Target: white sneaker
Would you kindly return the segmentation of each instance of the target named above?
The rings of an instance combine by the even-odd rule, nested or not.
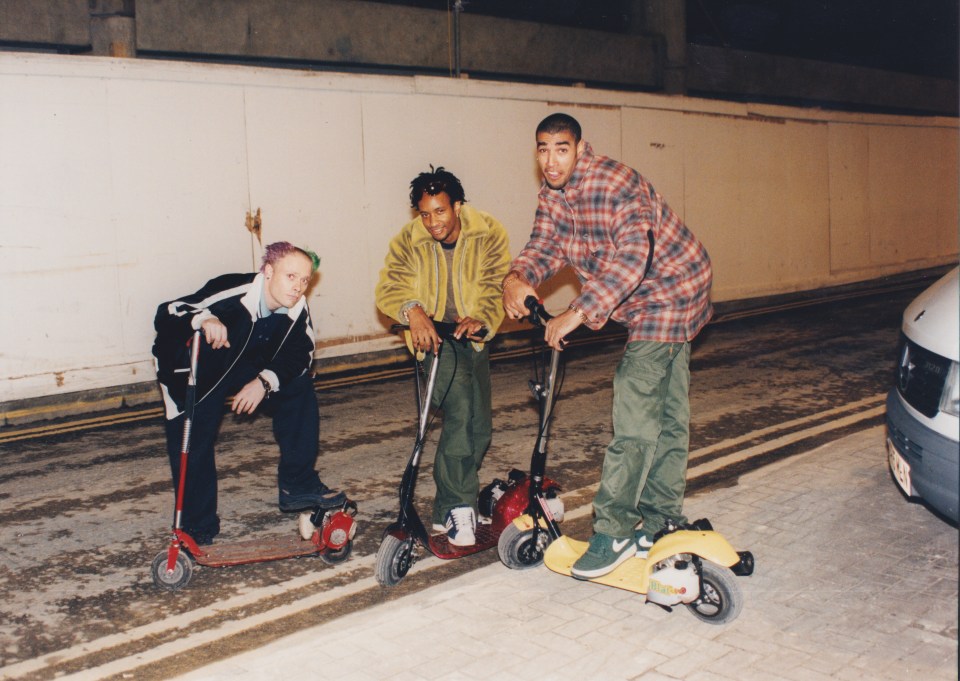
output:
[[[456,546],[471,546],[475,544],[475,533],[476,521],[474,511],[472,507],[463,505],[455,507],[449,510],[445,522],[445,527],[450,544]]]
[[[437,523],[432,523],[432,531],[438,533],[446,533],[447,529],[445,525]]]

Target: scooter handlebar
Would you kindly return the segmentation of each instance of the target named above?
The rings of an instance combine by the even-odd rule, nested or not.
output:
[[[545,322],[549,321],[554,317],[544,309],[543,302],[534,296],[530,295],[525,298],[524,303],[530,314],[526,317],[534,326],[544,326]]]
[[[456,323],[433,321],[435,329],[441,338],[447,340],[464,343],[471,342],[465,335],[458,339],[454,335],[457,327]],[[409,325],[401,324],[393,324],[390,328],[391,332],[398,333],[409,330]],[[475,333],[471,335],[482,338],[489,334],[487,327],[483,326]]]

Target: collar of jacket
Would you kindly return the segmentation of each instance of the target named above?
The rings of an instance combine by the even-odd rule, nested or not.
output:
[[[584,150],[577,160],[571,178],[564,187],[556,190],[551,188],[542,179],[539,197],[554,200],[564,199],[569,202],[575,200],[579,195],[581,188],[580,186],[589,169],[595,157],[592,147],[589,142],[584,141]]]
[[[478,210],[463,202],[461,209],[460,217],[461,227],[461,232],[458,238],[474,238],[482,236],[489,231],[489,226]],[[412,237],[413,246],[422,246],[426,243],[437,243],[424,226],[421,218],[417,217],[414,221]]]
[[[250,285],[250,287],[241,299],[241,303],[250,316],[251,321],[255,322],[259,317],[259,312],[260,302],[262,298],[265,281],[265,276],[262,271],[256,274]],[[306,305],[306,298],[303,294],[296,303],[287,310],[287,316],[292,320],[296,320],[303,310]]]

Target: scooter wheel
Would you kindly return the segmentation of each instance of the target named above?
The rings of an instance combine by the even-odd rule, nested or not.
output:
[[[389,587],[397,585],[406,575],[413,563],[413,543],[410,539],[402,540],[387,533],[381,542],[377,555],[375,572],[376,578],[381,586]]]
[[[533,529],[521,530],[511,522],[503,529],[498,542],[498,551],[501,561],[510,569],[527,569],[539,566],[543,562],[545,550],[549,543],[549,535],[545,532],[539,531],[535,534]]]
[[[727,568],[702,560],[701,565],[703,590],[698,599],[687,605],[692,614],[703,622],[714,624],[726,624],[737,618],[742,608],[742,592],[733,572]]]
[[[320,552],[319,556],[326,564],[335,565],[344,562],[350,556],[352,549],[352,541],[349,541],[339,549],[326,549]]]
[[[183,552],[178,553],[173,571],[167,571],[168,551],[161,551],[152,562],[151,572],[154,583],[158,586],[171,591],[175,591],[186,585],[192,577],[193,567],[192,560]]]

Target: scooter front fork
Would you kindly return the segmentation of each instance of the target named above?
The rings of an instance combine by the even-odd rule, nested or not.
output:
[[[171,541],[167,554],[166,570],[168,574],[172,574],[175,568],[179,554],[180,554],[181,546],[179,539],[175,536]]]
[[[186,551],[192,557],[204,556],[204,552],[188,534],[181,529],[175,528],[168,549],[167,563],[166,568],[168,572],[172,572],[176,567],[177,558],[182,551]]]

